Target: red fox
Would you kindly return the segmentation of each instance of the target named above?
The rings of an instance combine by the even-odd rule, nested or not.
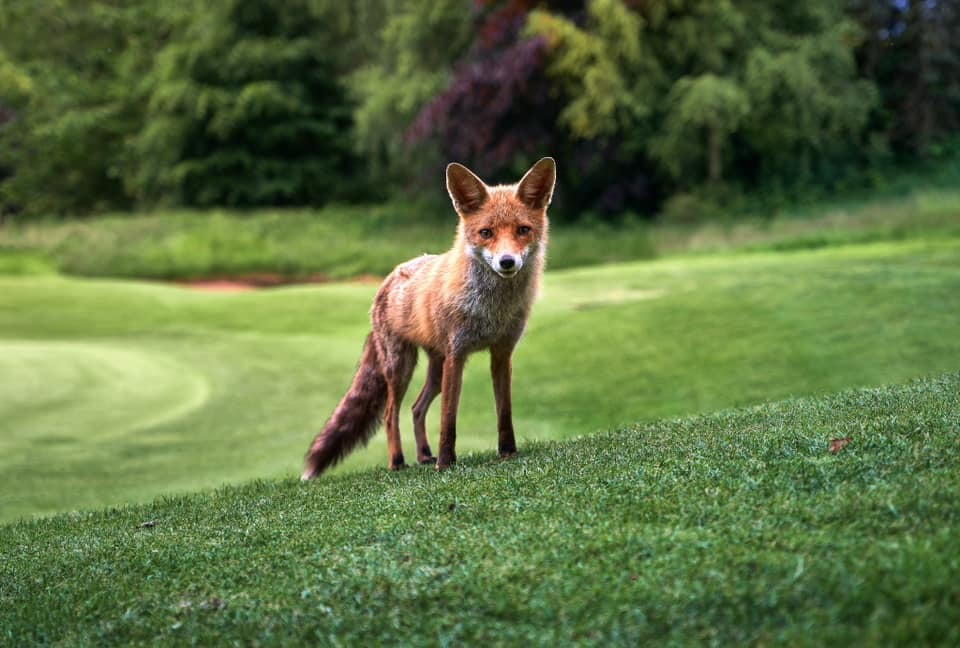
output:
[[[524,330],[541,279],[548,235],[547,207],[551,201],[557,172],[553,158],[541,158],[516,185],[490,187],[460,163],[450,163],[446,170],[447,189],[460,219],[453,248],[442,255],[424,255],[399,265],[387,277],[377,292],[371,311],[372,326],[353,383],[307,452],[303,480],[315,478],[360,444],[366,444],[384,418],[391,470],[405,467],[399,432],[399,409],[417,361],[419,347],[424,349],[429,359],[426,381],[413,406],[413,423],[418,463],[435,463],[438,471],[455,463],[456,422],[465,360],[470,353],[489,348],[499,434],[498,449],[502,458],[516,454],[511,401],[512,353]],[[433,457],[424,426],[428,409],[438,394],[443,394],[438,457]]]

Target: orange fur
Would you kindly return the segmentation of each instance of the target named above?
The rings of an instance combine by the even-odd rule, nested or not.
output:
[[[498,419],[499,451],[504,457],[516,453],[510,393],[512,353],[524,330],[539,285],[544,263],[548,229],[547,211],[555,181],[555,164],[551,158],[543,158],[516,185],[489,187],[462,165],[452,164],[447,167],[447,188],[460,218],[454,246],[444,254],[422,256],[399,265],[384,281],[375,298],[372,311],[372,330],[354,383],[308,451],[303,479],[315,477],[373,434],[382,415],[385,421],[391,469],[405,465],[399,435],[399,409],[417,361],[417,347],[424,348],[430,360],[427,380],[413,408],[418,462],[434,462],[424,425],[427,410],[438,393],[443,395],[438,470],[455,462],[456,417],[466,356],[474,352],[489,348]]]

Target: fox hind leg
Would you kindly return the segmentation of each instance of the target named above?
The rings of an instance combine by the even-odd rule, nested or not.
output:
[[[418,397],[413,406],[413,420],[418,462],[422,464],[435,463],[436,459],[432,454],[426,432],[426,419],[427,413],[432,403],[441,390],[444,357],[429,353],[429,363],[425,383]]]
[[[401,341],[391,341],[382,345],[383,371],[387,386],[387,400],[384,417],[389,457],[389,466],[391,470],[398,470],[405,467],[399,429],[399,410],[417,362],[417,350],[415,346]]]

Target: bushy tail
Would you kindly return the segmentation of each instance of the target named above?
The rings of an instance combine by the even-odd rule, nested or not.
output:
[[[368,336],[358,370],[350,389],[341,401],[306,455],[305,469],[301,479],[308,480],[318,476],[325,470],[339,462],[359,444],[365,445],[374,434],[383,416],[387,397],[387,385],[381,371],[379,359],[372,337]]]

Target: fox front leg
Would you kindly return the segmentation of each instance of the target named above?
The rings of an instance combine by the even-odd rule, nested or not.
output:
[[[465,361],[465,357],[450,351],[446,356],[443,366],[443,371],[441,393],[442,408],[441,415],[441,427],[439,443],[439,454],[436,466],[439,471],[449,467],[456,462],[456,420],[462,385],[462,378]]]
[[[505,458],[516,455],[517,450],[512,419],[512,398],[511,394],[512,368],[512,353],[513,349],[512,345],[508,347],[495,347],[491,349],[491,372],[496,406],[498,427],[498,448],[500,456]]]

